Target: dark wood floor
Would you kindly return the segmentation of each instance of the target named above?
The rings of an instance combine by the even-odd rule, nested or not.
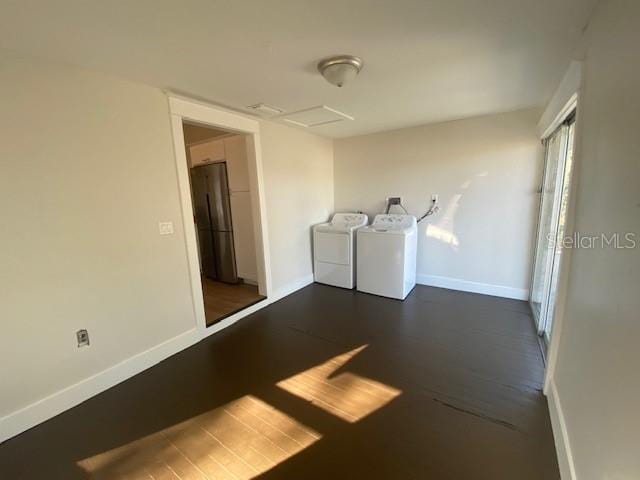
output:
[[[314,284],[270,306],[131,379],[0,446],[0,477],[10,479],[160,478],[343,479],[393,479],[554,480],[559,478],[546,401],[541,393],[543,366],[527,303],[420,286],[403,302]]]

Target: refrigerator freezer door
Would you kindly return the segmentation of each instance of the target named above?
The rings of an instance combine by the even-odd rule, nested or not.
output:
[[[232,224],[226,163],[218,163],[207,166],[207,176],[208,190],[210,194],[211,217],[212,227],[214,231],[232,231]]]
[[[213,237],[214,255],[216,259],[216,268],[219,280],[231,283],[238,282],[234,243],[227,172],[226,163],[209,165],[207,174],[208,178],[208,189],[210,193],[209,202]]]
[[[198,229],[198,240],[200,248],[200,253],[202,273],[207,277],[213,279],[218,279],[218,272],[216,263],[216,259],[214,255],[214,246],[212,233],[210,229]]]
[[[194,214],[194,220],[196,225],[202,273],[206,276],[213,279],[217,279],[217,272],[213,246],[213,241],[209,208],[210,210],[207,176],[204,168],[193,168],[191,171],[191,180]]]
[[[208,195],[208,189],[206,172],[201,168],[193,168],[191,171],[191,181],[195,222],[196,222],[198,229],[210,229],[211,225],[210,223]]]
[[[235,283],[238,281],[234,248],[233,236],[233,232],[213,232],[213,238],[214,254],[216,261],[217,279],[224,282]]]

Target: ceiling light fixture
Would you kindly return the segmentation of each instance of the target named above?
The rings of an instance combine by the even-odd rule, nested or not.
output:
[[[328,82],[341,88],[346,83],[357,76],[363,66],[363,61],[358,57],[347,55],[340,55],[321,60],[317,66],[318,70]]]

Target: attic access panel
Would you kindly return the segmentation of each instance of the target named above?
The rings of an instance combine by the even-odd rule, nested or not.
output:
[[[346,120],[354,120],[354,118],[348,115],[324,105],[313,107],[282,115],[276,118],[289,123],[307,128],[317,126],[333,123]]]

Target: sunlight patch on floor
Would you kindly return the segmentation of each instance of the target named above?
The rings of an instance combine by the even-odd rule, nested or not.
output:
[[[220,479],[239,480],[252,479],[267,471],[320,440],[322,436],[258,398],[249,395],[181,423],[125,445],[80,461],[78,465],[94,479],[145,479],[149,480],[174,479]]]
[[[318,407],[349,422],[356,422],[382,407],[401,394],[399,390],[384,384],[350,372],[333,374],[368,346],[365,345],[335,357],[319,365],[277,383],[277,386],[290,393],[306,400]]]

